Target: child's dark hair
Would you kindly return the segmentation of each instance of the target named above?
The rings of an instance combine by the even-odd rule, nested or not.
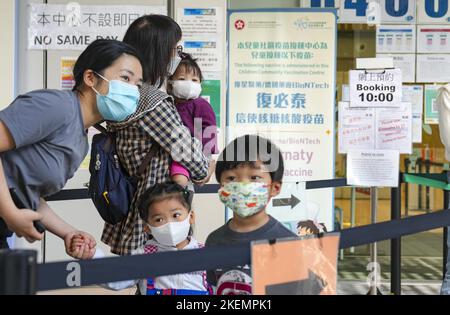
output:
[[[79,90],[84,81],[84,74],[86,70],[92,70],[97,73],[103,75],[105,69],[109,67],[118,59],[125,54],[136,57],[142,65],[142,60],[136,49],[126,43],[115,40],[101,39],[93,41],[81,54],[74,65],[73,73],[75,81],[75,85],[73,91]]]
[[[229,144],[228,144],[219,157],[216,166],[215,176],[218,182],[221,183],[221,176],[224,171],[236,169],[242,166],[256,167],[256,162],[261,161],[267,168],[270,173],[271,178],[273,182],[282,182],[284,171],[284,166],[282,154],[278,147],[269,140],[257,135],[246,135],[236,139]]]
[[[312,234],[316,234],[325,233],[327,232],[326,226],[323,224],[322,223],[318,224],[311,220],[305,220],[307,221],[302,221],[298,222],[297,229],[301,228],[305,228],[310,230]],[[322,232],[321,230],[322,228]]]
[[[195,59],[189,54],[181,51],[180,56],[182,59],[180,63],[179,64],[177,69],[181,67],[185,67],[185,71],[187,72],[191,72],[195,75],[199,77],[201,83],[203,81],[203,77],[201,69],[198,64],[197,61],[199,59]],[[173,76],[169,78],[172,80]]]
[[[143,56],[144,61],[143,66],[144,80],[152,85],[158,85],[158,88],[162,86],[167,76],[167,70],[170,63],[173,50],[182,37],[182,31],[179,25],[171,18],[164,15],[151,14],[145,15],[135,20],[129,27],[122,41],[132,46]]]
[[[148,219],[148,212],[149,208],[153,203],[164,200],[171,199],[175,199],[181,203],[185,207],[190,211],[193,197],[193,193],[186,188],[174,182],[169,181],[164,183],[154,185],[150,188],[144,192],[140,199],[139,204],[139,213],[142,220],[147,221]]]

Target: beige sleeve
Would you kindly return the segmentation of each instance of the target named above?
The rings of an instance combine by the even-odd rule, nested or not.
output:
[[[445,156],[448,161],[450,161],[450,84],[447,84],[439,90],[437,99],[437,103],[439,114],[439,122],[440,138],[445,148]]]

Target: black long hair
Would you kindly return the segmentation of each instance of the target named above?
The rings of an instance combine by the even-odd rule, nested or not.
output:
[[[144,81],[152,85],[158,84],[160,88],[168,75],[168,67],[173,54],[173,50],[181,39],[182,33],[180,26],[170,17],[162,15],[146,15],[139,18],[132,23],[128,29],[123,40],[126,43],[132,46],[138,50],[144,59],[143,67],[144,77]]]
[[[73,72],[75,81],[75,85],[73,91],[79,90],[84,81],[84,74],[86,70],[92,70],[97,73],[103,74],[104,70],[111,66],[116,60],[125,54],[136,57],[142,65],[142,60],[137,50],[126,43],[115,40],[100,39],[93,42],[81,53],[74,66]]]

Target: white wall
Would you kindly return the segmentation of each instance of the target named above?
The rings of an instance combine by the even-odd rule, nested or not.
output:
[[[2,12],[2,17],[0,20],[0,41],[2,48],[0,63],[0,68],[1,72],[0,79],[0,109],[6,107],[14,99],[14,37],[15,33],[14,28],[15,13],[14,8],[15,4],[15,0],[2,0],[0,3],[0,12]]]

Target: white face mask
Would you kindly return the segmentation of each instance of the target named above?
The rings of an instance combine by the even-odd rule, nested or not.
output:
[[[182,60],[182,59],[178,54],[172,58],[168,66],[168,75],[169,77],[173,75],[176,71],[179,65]]]
[[[170,222],[164,225],[159,227],[155,227],[148,225],[151,231],[152,236],[156,239],[157,242],[163,245],[174,247],[182,242],[187,239],[189,233],[190,227],[190,215],[183,221],[179,222]]]
[[[176,81],[171,81],[172,87],[172,92],[174,96],[180,99],[188,100],[195,99],[199,97],[202,91],[201,84],[197,82],[195,82],[188,80],[180,80]]]

